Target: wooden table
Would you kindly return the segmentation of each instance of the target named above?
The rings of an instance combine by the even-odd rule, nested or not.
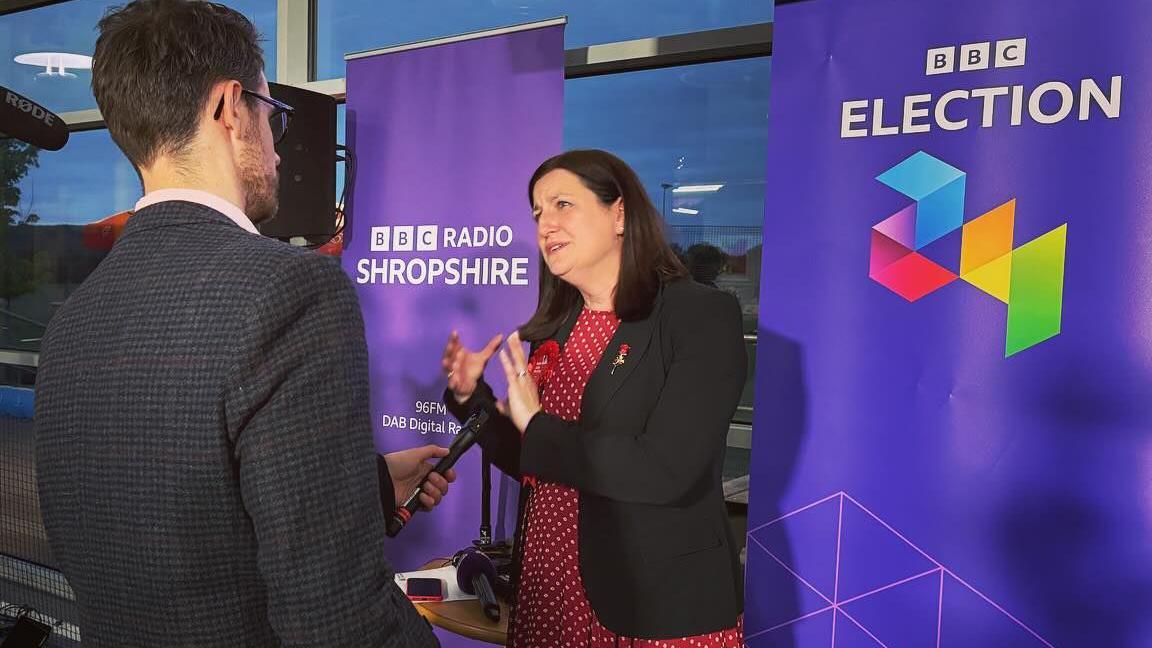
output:
[[[418,602],[414,604],[419,613],[434,625],[461,636],[498,645],[506,645],[507,639],[509,609],[506,603],[500,601],[501,615],[500,620],[497,624],[485,617],[479,603],[473,600],[446,602]],[[437,559],[426,564],[420,569],[433,569],[446,566],[451,563],[451,559]]]

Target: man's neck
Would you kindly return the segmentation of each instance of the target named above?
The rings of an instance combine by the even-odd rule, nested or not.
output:
[[[234,192],[227,192],[221,191],[219,185],[214,186],[208,183],[180,181],[150,181],[145,178],[144,185],[144,195],[163,190],[191,190],[205,192],[228,201],[243,210],[245,206],[241,197]]]
[[[149,169],[140,171],[145,195],[162,189],[193,190],[207,192],[228,201],[243,210],[247,207],[244,195],[234,178],[221,177],[221,175],[202,171],[190,171],[186,168],[175,165],[167,158],[161,157]]]

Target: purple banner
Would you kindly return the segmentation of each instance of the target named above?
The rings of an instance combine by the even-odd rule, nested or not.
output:
[[[561,151],[564,65],[563,25],[554,23],[390,50],[367,56],[349,56],[347,76],[347,130],[358,167],[342,263],[358,288],[370,352],[373,413],[377,446],[383,452],[431,443],[447,446],[454,440],[459,425],[440,405],[445,383],[440,367],[441,352],[452,329],[458,330],[465,345],[476,350],[498,332],[506,335],[529,318],[536,304],[538,255],[526,184],[541,161]],[[433,515],[420,514],[388,548],[388,556],[398,571],[414,570],[432,558],[450,556],[478,536],[480,517],[480,453],[477,447],[457,463],[458,483]],[[497,361],[486,372],[498,395],[505,392]],[[514,525],[514,500],[505,523]],[[500,472],[493,470],[494,496]]]
[[[1128,647],[1152,645],[1152,257],[1148,181],[1152,177],[1151,4],[1134,0],[1094,3],[1071,0],[971,0],[967,2],[813,0],[781,5],[776,12],[768,183],[748,546],[746,640],[749,647],[903,646]]]

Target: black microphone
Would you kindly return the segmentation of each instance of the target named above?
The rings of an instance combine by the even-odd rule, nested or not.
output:
[[[27,98],[0,85],[0,131],[7,136],[46,150],[58,150],[66,144],[69,136],[67,125],[55,114]]]
[[[482,428],[488,420],[491,403],[481,403],[473,410],[450,447],[447,455],[439,459],[431,471],[442,475],[450,469],[463,454],[475,444]],[[388,519],[386,526],[387,537],[395,537],[405,526],[415,513],[419,511],[421,506],[419,496],[427,480],[427,475],[402,505],[397,508]]]
[[[473,594],[477,596],[486,617],[493,622],[500,622],[501,610],[494,593],[492,584],[496,578],[496,570],[491,560],[482,552],[470,548],[457,553],[453,560],[457,570],[457,579],[459,588],[467,594]]]

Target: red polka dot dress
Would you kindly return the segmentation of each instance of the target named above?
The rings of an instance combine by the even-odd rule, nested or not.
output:
[[[743,645],[741,627],[700,636],[677,639],[653,640],[621,637],[601,626],[586,597],[579,570],[578,525],[578,491],[568,487],[538,479],[525,511],[527,515],[517,599],[511,621],[509,646],[513,648],[614,648],[624,646],[639,648],[738,648]],[[556,369],[543,389],[541,404],[544,411],[568,421],[578,420],[583,392],[590,375],[598,364],[619,322],[613,312],[585,310],[581,313],[565,346]]]

